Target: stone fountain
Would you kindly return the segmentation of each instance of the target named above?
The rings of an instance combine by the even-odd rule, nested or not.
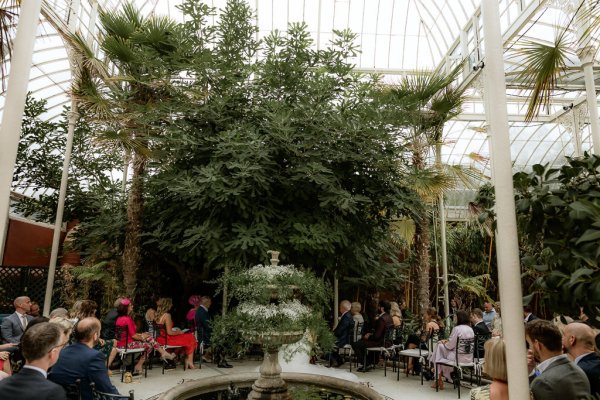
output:
[[[311,336],[312,332],[309,326],[320,330],[320,324],[324,324],[320,309],[327,301],[327,289],[323,282],[312,273],[301,271],[291,265],[279,265],[279,251],[268,251],[271,257],[269,266],[258,265],[242,272],[229,281],[223,279],[231,293],[239,302],[238,306],[228,314],[231,321],[237,321],[238,331],[247,342],[259,344],[264,352],[264,358],[259,370],[259,376],[247,373],[208,378],[186,382],[171,389],[159,397],[160,400],[190,399],[227,388],[232,384],[240,388],[252,388],[248,396],[248,400],[286,400],[291,399],[287,384],[314,386],[333,390],[344,395],[344,398],[355,398],[369,400],[380,400],[384,398],[373,390],[358,383],[317,373],[301,373],[291,372],[283,373],[278,356],[281,350],[285,355],[290,347],[298,351],[305,346],[286,346]]]

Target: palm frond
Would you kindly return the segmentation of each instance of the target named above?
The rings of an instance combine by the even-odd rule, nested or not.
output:
[[[139,11],[134,7],[132,3],[126,3],[121,10],[105,10],[101,12],[99,17],[106,36],[117,37],[124,40],[130,39],[134,32],[142,26],[144,22],[144,20]]]
[[[404,176],[407,181],[407,186],[416,192],[420,197],[426,201],[433,201],[440,195],[451,188],[455,187],[456,183],[455,177],[448,174],[442,169],[438,169],[437,167],[427,167],[423,168],[414,168],[408,171],[408,175]]]
[[[573,53],[570,47],[564,30],[557,33],[554,42],[552,46],[543,43],[530,40],[524,40],[520,49],[516,50],[516,54],[520,56],[519,63],[524,66],[523,71],[518,74],[517,78],[523,80],[523,84],[533,88],[531,92],[525,119],[528,122],[538,115],[541,109],[549,106],[553,92],[557,86],[558,79],[566,67],[566,63],[569,54]]]
[[[472,293],[476,297],[481,299],[485,299],[490,300],[486,283],[490,283],[491,279],[489,274],[485,274],[474,276],[465,276],[457,273],[449,275],[451,279],[449,280],[449,284],[455,286],[455,290],[461,292]]]
[[[2,64],[0,68],[0,78],[2,82],[2,91],[6,91],[6,82],[8,61],[12,56],[13,42],[16,32],[16,21],[18,16],[17,12],[20,5],[21,0],[0,0],[0,61]]]
[[[416,226],[414,220],[410,218],[402,218],[393,221],[389,227],[391,235],[392,242],[397,246],[412,245],[416,231]]]

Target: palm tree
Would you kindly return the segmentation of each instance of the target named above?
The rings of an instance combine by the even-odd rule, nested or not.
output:
[[[441,142],[444,123],[460,113],[464,95],[452,87],[452,83],[456,78],[461,69],[457,69],[448,74],[421,72],[403,77],[398,84],[388,88],[384,94],[384,102],[393,115],[394,125],[403,127],[402,131],[407,134],[408,147],[412,155],[412,165],[406,166],[405,185],[418,196],[423,204],[431,204],[444,191],[454,186],[456,179],[448,170],[439,165],[427,166],[426,159],[428,152]],[[430,305],[429,287],[430,283],[430,223],[428,207],[413,210],[414,230],[413,249],[415,254],[418,274],[417,308],[419,313]]]
[[[101,50],[106,58],[102,62],[79,34],[71,35],[68,40],[80,64],[76,74],[73,92],[81,107],[86,109],[102,128],[97,139],[111,142],[132,153],[132,176],[127,202],[127,220],[122,259],[122,268],[126,295],[134,296],[137,280],[137,272],[141,262],[141,241],[144,200],[143,195],[143,180],[154,141],[159,137],[170,116],[168,104],[174,92],[174,83],[179,73],[176,67],[185,58],[181,55],[179,45],[183,42],[176,23],[166,18],[154,16],[145,18],[130,4],[126,4],[122,11],[105,11],[100,14],[100,20],[103,30],[99,40]]]
[[[16,23],[18,7],[20,6],[21,0],[0,0],[0,61],[1,65],[0,70],[0,78],[2,82],[2,91],[6,91],[6,82],[7,72],[6,67],[12,55],[12,44],[16,31]]]

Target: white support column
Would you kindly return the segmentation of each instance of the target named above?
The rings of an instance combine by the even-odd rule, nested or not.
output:
[[[91,4],[91,8],[90,17],[88,25],[88,30],[87,43],[90,48],[92,48],[93,44],[94,36],[96,28],[97,19],[98,11],[98,3],[96,0],[92,0]]]
[[[574,154],[576,158],[582,157],[583,153],[582,149],[581,130],[579,120],[579,114],[578,116],[579,111],[573,107],[571,110],[571,116],[573,124],[573,135],[574,147],[575,149]]]
[[[499,5],[497,0],[482,0],[482,11],[485,53],[485,89],[491,135],[491,157],[495,183],[497,222],[497,251],[500,297],[502,303],[504,340],[507,344],[506,349],[509,389],[509,398],[514,399],[529,399],[529,387],[526,354],[524,327],[522,316],[522,292],[514,194],[506,97],[506,86],[503,55],[503,44],[500,27]]]
[[[440,194],[438,201],[439,207],[440,235],[441,245],[442,267],[443,288],[444,306],[444,314],[446,318],[450,315],[450,311],[448,277],[447,246],[446,239],[446,220],[444,198],[444,194]],[[436,144],[436,162],[439,167],[441,164],[441,144]]]
[[[64,158],[60,189],[54,229],[50,261],[48,271],[48,276],[44,301],[43,311],[43,315],[48,316],[50,312],[55,277],[55,273],[60,243],[60,235],[63,222],[64,206],[68,182],[68,178],[69,168],[73,144],[74,132],[78,116],[77,109],[77,104],[75,100],[72,100],[71,109],[68,115],[68,129],[66,146]]]
[[[337,271],[335,271],[334,274],[334,308],[333,306],[334,312],[334,319],[333,324],[334,328],[336,327],[338,323],[339,313],[339,281],[337,275]]]
[[[594,79],[593,66],[594,60],[593,53],[590,49],[586,49],[586,51],[581,53],[580,58],[582,62],[586,89],[586,96],[591,129],[592,145],[593,143],[592,152],[597,155],[600,155],[600,123],[598,113],[597,99]]]
[[[467,78],[471,72],[471,64],[469,60],[468,41],[466,32],[464,28],[460,33],[460,39],[461,53],[462,59],[466,61],[463,65],[463,78]]]
[[[13,45],[14,50],[11,60],[10,73],[0,131],[0,263],[2,262],[7,233],[11,183],[16,160],[27,91],[32,60],[33,49],[35,41],[41,6],[41,0],[29,0],[21,3],[20,14],[18,22],[17,33]]]

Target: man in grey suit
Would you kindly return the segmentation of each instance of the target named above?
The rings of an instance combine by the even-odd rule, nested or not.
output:
[[[527,355],[531,381],[530,387],[535,399],[552,400],[568,400],[587,399],[590,395],[590,384],[584,372],[567,358],[566,354],[562,354],[562,336],[558,328],[549,321],[539,320],[530,321],[526,326],[526,338],[529,348]]]
[[[12,314],[5,318],[0,326],[0,333],[3,343],[19,343],[27,325],[34,317],[26,314],[30,311],[31,305],[31,301],[29,297],[26,296],[16,297],[14,301],[15,313]]]

